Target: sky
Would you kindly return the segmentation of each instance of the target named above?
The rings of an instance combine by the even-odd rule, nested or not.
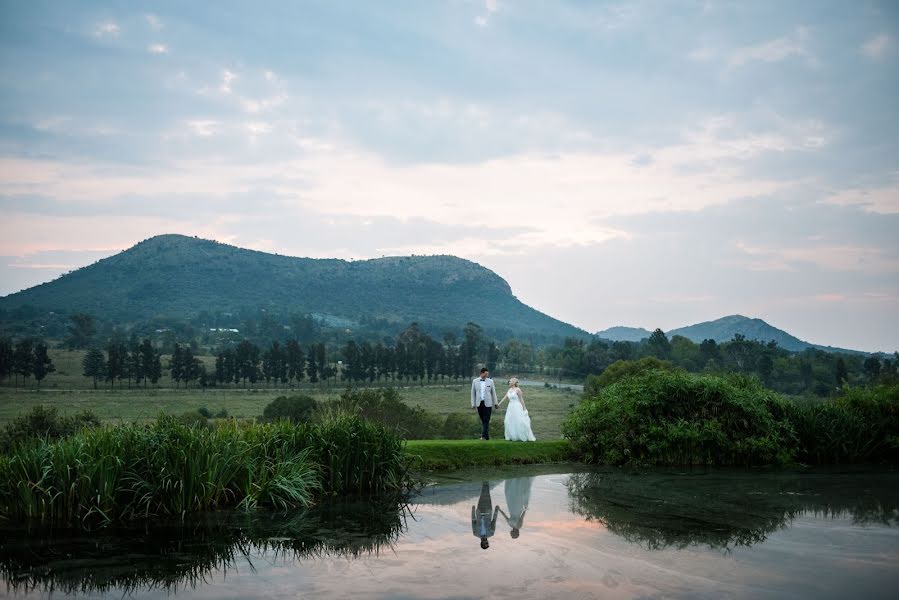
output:
[[[0,295],[36,285],[158,234],[181,233],[286,255],[359,259],[412,254],[452,254],[478,262],[505,277],[520,300],[548,314],[593,332],[615,325],[670,329],[731,314],[757,317],[811,342],[872,351],[899,350],[899,4],[890,1],[690,2],[594,2],[463,0],[391,2],[32,2],[0,2]]]

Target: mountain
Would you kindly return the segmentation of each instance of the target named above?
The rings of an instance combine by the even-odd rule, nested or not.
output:
[[[489,332],[526,335],[587,337],[588,333],[525,305],[514,296],[508,283],[494,272],[470,261],[451,256],[393,257],[358,261],[300,258],[265,253],[181,235],[160,235],[47,283],[0,298],[0,311],[26,306],[62,313],[87,312],[102,320],[121,324],[147,321],[156,317],[191,318],[202,312],[217,313],[263,308],[277,312],[313,314],[325,321],[350,324],[378,318],[402,326],[417,320],[422,326],[457,330],[472,320]]]
[[[715,320],[700,323],[676,329],[666,332],[669,339],[676,335],[680,335],[688,338],[697,343],[707,339],[712,339],[719,343],[733,339],[734,335],[740,334],[751,340],[756,340],[761,342],[776,341],[779,347],[792,351],[801,351],[814,345],[801,340],[782,330],[772,326],[760,319],[747,317],[740,315],[730,315]]]
[[[642,339],[647,338],[651,335],[651,332],[642,328],[619,326],[615,326],[596,333],[595,335],[600,338],[611,341],[615,341],[638,342]]]
[[[837,352],[867,354],[859,351],[818,345],[804,341],[757,318],[751,318],[740,315],[730,315],[711,321],[704,322],[672,330],[665,332],[669,339],[678,334],[698,343],[706,339],[712,339],[719,343],[731,340],[738,333],[748,339],[766,343],[772,340],[776,341],[778,346],[789,351],[800,352],[808,348],[814,348],[830,352]]]

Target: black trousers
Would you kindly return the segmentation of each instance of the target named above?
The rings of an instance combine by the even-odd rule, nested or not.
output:
[[[478,413],[482,423],[482,437],[489,440],[489,425],[492,412],[492,407],[487,407],[482,400],[477,408]]]

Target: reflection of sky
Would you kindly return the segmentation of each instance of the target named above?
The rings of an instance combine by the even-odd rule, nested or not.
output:
[[[529,506],[520,537],[513,540],[501,516],[488,551],[482,551],[470,528],[471,507],[477,504],[480,482],[444,486],[427,491],[424,503],[416,505],[408,530],[393,549],[374,557],[295,561],[256,555],[224,574],[218,573],[196,589],[179,591],[177,597],[206,598],[507,598],[519,600],[529,598],[776,598],[885,598],[899,583],[899,531],[886,527],[858,527],[847,517],[834,518],[806,513],[796,518],[789,527],[771,534],[766,542],[749,548],[739,547],[727,552],[698,547],[649,551],[610,533],[600,524],[570,513],[565,475],[541,475],[532,479]],[[490,486],[492,502],[506,510],[510,499],[505,497],[503,481],[493,481]],[[167,598],[163,590],[138,597]]]

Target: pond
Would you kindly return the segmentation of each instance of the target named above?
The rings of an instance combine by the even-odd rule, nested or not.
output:
[[[14,598],[53,597],[216,598],[650,598],[893,598],[899,588],[899,473],[891,470],[734,471],[585,469],[573,465],[549,468],[522,467],[458,473],[442,477],[406,505],[398,499],[333,504],[301,514],[215,514],[187,522],[111,528],[88,534],[62,530],[4,529],[0,541],[0,572],[5,581],[0,593]]]

